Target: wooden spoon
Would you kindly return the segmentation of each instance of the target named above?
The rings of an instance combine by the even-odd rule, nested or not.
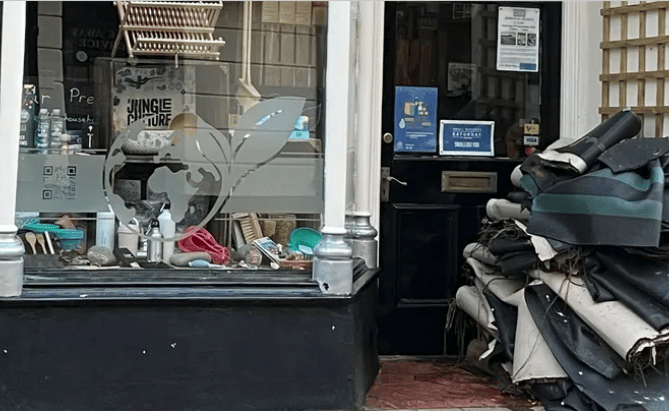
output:
[[[48,254],[48,252],[45,246],[45,241],[44,237],[42,233],[38,233],[36,236],[37,240],[40,245],[42,249],[44,254]]]
[[[28,242],[32,249],[32,253],[35,254],[36,254],[36,250],[35,246],[36,242],[36,238],[35,234],[31,232],[27,232],[25,235],[25,238],[27,242]]]

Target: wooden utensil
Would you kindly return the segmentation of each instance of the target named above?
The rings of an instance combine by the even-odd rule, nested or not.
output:
[[[37,240],[40,245],[42,249],[44,254],[48,254],[48,252],[45,245],[45,241],[44,237],[42,233],[38,233],[36,236]]]
[[[31,232],[27,232],[25,235],[25,238],[27,242],[28,242],[32,249],[32,253],[35,254],[36,254],[36,250],[35,246],[36,242],[36,238],[35,234]]]

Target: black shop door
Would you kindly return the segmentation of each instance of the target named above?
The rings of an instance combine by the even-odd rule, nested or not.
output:
[[[511,190],[510,173],[532,149],[545,147],[559,136],[560,46],[561,3],[386,2],[383,112],[382,177],[380,240],[380,302],[378,316],[380,354],[455,355],[459,349],[453,332],[444,333],[448,308],[459,286],[465,283],[462,248],[475,239],[488,198],[504,198]],[[441,120],[457,121],[450,127],[466,127],[465,121],[482,121],[494,124],[489,137],[452,131],[441,155],[439,145]],[[512,68],[498,71],[497,58]],[[498,58],[498,40],[507,47],[499,47],[504,52]],[[422,133],[434,124],[436,133]],[[498,32],[500,13],[504,22]],[[522,19],[514,24],[514,17]]]

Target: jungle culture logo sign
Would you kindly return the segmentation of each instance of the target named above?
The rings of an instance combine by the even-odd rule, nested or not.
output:
[[[130,98],[127,104],[127,125],[144,118],[147,126],[152,127],[167,127],[171,121],[172,115],[172,98],[148,98],[144,99],[138,98]]]

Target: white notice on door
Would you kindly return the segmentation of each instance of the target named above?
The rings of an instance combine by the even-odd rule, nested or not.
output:
[[[533,8],[505,7],[499,7],[497,54],[496,70],[507,71],[537,72],[539,60],[539,9]]]

